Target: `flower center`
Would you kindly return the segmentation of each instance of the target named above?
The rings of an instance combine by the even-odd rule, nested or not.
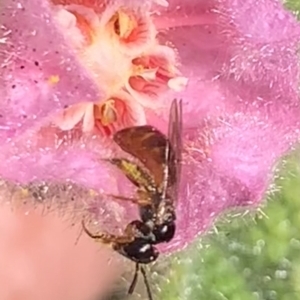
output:
[[[102,12],[98,13],[91,8],[76,4],[63,7],[58,12],[58,20],[62,25],[74,46],[78,50],[78,55],[87,70],[99,85],[107,100],[103,101],[102,99],[94,104],[87,102],[83,105],[77,105],[75,109],[67,109],[63,115],[67,121],[61,128],[70,128],[71,125],[80,123],[79,117],[83,119],[83,132],[91,130],[93,125],[106,135],[112,133],[119,128],[138,125],[143,125],[146,121],[144,108],[156,109],[163,94],[169,90],[180,91],[185,87],[185,79],[180,77],[180,73],[176,67],[177,63],[177,57],[174,49],[167,46],[161,46],[158,41],[155,27],[150,17],[150,13],[137,10],[131,10],[123,7],[115,10],[107,4],[103,8]],[[56,121],[57,126],[63,121],[63,116]]]

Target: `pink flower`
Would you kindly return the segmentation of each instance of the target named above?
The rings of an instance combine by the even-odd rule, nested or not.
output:
[[[154,45],[149,51],[141,56],[131,60],[135,68],[135,72],[129,77],[128,81],[125,85],[127,90],[135,97],[138,102],[147,107],[151,107],[159,105],[159,99],[162,93],[170,89],[178,92],[184,90],[187,84],[188,79],[179,75],[181,75],[176,65],[177,60],[175,55],[175,51],[171,47],[158,45]]]
[[[177,208],[178,226],[176,238],[163,249],[168,250],[181,248],[210,226],[216,217],[227,209],[236,206],[254,207],[260,203],[272,177],[272,171],[279,158],[299,141],[298,57],[297,50],[300,28],[294,17],[276,0],[253,1],[205,0],[167,1],[118,1],[113,6],[105,1],[56,1],[52,3],[40,0],[20,1],[4,0],[2,15],[0,62],[1,66],[0,138],[2,144],[0,174],[4,179],[25,183],[32,181],[62,182],[67,180],[98,192],[118,194],[133,192],[133,188],[120,173],[100,159],[121,154],[109,137],[117,128],[146,122],[166,130],[169,102],[175,97],[184,99],[184,161],[179,203]],[[93,194],[81,200],[105,229],[111,229],[113,224],[124,225],[136,216],[136,207],[121,203],[113,203]],[[65,4],[73,5],[72,9],[66,9]],[[73,3],[82,5],[76,8]]]
[[[128,127],[132,125],[142,125],[146,124],[146,120],[144,111],[141,106],[135,104],[131,96],[127,93],[121,90],[119,92],[108,99],[98,103],[85,102],[73,105],[70,107],[65,109],[54,117],[52,121],[56,126],[65,131],[67,130],[71,130],[81,122],[82,132],[93,132],[96,134],[100,134],[104,136],[110,136],[115,132],[125,127]]]
[[[136,10],[132,7],[127,7],[115,5],[103,5],[102,12],[97,12],[93,9],[81,4],[73,3],[74,4],[54,5],[52,8],[55,20],[60,27],[71,46],[76,50],[78,57],[96,81],[104,91],[108,99],[112,98],[118,93],[118,104],[106,112],[114,111],[114,116],[110,119],[111,129],[103,128],[104,124],[96,122],[96,113],[98,105],[94,106],[90,103],[86,102],[67,108],[55,118],[55,125],[64,130],[71,130],[82,118],[83,132],[91,132],[98,128],[100,134],[108,136],[122,124],[122,126],[140,125],[145,121],[145,117],[137,117],[140,113],[144,116],[141,105],[154,109],[154,105],[157,106],[158,99],[162,94],[170,89],[177,90],[182,90],[188,82],[186,78],[178,76],[180,73],[175,65],[177,61],[174,48],[166,46],[159,46],[157,38],[157,32],[149,14],[141,11]],[[122,107],[126,107],[131,111],[140,112],[134,114],[135,118],[131,117],[129,122],[121,122]],[[137,118],[140,122],[136,122]]]

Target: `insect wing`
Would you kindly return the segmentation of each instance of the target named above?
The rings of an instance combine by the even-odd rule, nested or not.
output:
[[[165,154],[168,141],[166,136],[154,127],[149,125],[143,126],[138,126],[126,128],[116,132],[114,136],[114,140],[120,147],[124,151],[135,157],[142,162],[152,176],[157,186],[161,186],[161,185],[164,180],[165,164],[166,161]]]
[[[143,163],[153,177],[156,184],[158,187],[159,185],[166,194],[167,188],[172,187],[169,192],[176,197],[181,172],[182,134],[182,101],[174,99],[171,105],[169,117],[168,137],[167,137],[153,126],[148,125],[131,127],[123,129],[115,133],[114,140],[120,147],[124,151],[135,157]]]
[[[165,152],[165,161],[167,162],[165,165],[163,187],[163,192],[164,194],[168,193],[172,197],[173,201],[177,201],[178,190],[180,182],[181,173],[182,153],[182,125],[183,127],[182,118],[182,100],[178,100],[174,99],[171,106],[169,117],[168,140]]]

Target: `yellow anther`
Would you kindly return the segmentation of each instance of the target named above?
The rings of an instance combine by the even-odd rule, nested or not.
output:
[[[97,119],[101,121],[101,122],[104,126],[108,126],[109,125],[117,120],[117,111],[115,105],[115,101],[112,99],[108,99],[110,100],[106,100],[104,103],[96,105],[94,111],[94,115],[95,119]]]

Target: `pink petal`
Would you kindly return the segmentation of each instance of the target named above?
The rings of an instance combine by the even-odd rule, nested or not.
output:
[[[115,97],[120,99],[125,102],[124,103],[126,106],[127,113],[126,114],[124,113],[122,117],[122,121],[123,127],[128,127],[133,125],[131,124],[135,124],[138,126],[147,124],[146,123],[146,118],[145,113],[143,109],[127,92],[121,91],[119,93],[115,95]]]
[[[124,85],[128,91],[139,103],[145,107],[150,108],[154,110],[159,107],[161,107],[164,105],[160,102],[159,102],[161,94],[165,93],[167,90],[167,86],[165,82],[161,80],[157,79],[154,81],[145,80],[142,76],[134,76],[128,79],[130,80]]]
[[[178,63],[178,59],[176,55],[176,50],[168,46],[163,46],[155,43],[148,51],[137,57],[132,60],[133,66],[133,73],[125,84],[125,87],[134,98],[145,107],[148,107],[154,110],[156,110],[164,105],[162,105],[161,97],[170,89],[177,92],[182,91],[185,89],[188,79],[182,76],[177,68]]]
[[[184,162],[180,195],[177,212],[178,218],[178,229],[175,239],[163,249],[170,250],[181,248],[198,234],[206,230],[220,213],[233,206],[255,206],[260,203],[272,177],[272,171],[276,163],[299,139],[299,129],[298,66],[297,45],[300,35],[300,27],[292,15],[284,10],[279,2],[274,0],[255,1],[245,0],[185,1],[173,0],[155,16],[157,28],[162,29],[159,38],[161,43],[173,44],[179,55],[181,74],[189,79],[186,91],[160,96],[160,102],[163,107],[154,111],[148,106],[146,117],[147,121],[165,131],[168,114],[166,107],[174,97],[184,99]],[[5,86],[5,96],[0,106],[2,116],[0,126],[2,139],[16,137],[7,147],[2,146],[0,153],[1,165],[0,171],[2,178],[26,183],[33,180],[63,181],[67,180],[100,192],[120,194],[133,192],[133,188],[119,172],[100,159],[105,157],[122,155],[112,142],[96,137],[78,137],[75,130],[64,134],[56,128],[39,128],[38,124],[44,124],[44,118],[49,118],[65,106],[86,101],[98,101],[104,98],[100,90],[106,77],[96,83],[90,78],[87,71],[72,54],[59,31],[53,26],[48,1],[13,1],[5,0],[3,21],[8,39],[2,48],[1,65],[7,65],[3,70],[2,82]],[[86,200],[91,213],[109,229],[114,222],[124,225],[137,215],[135,206],[113,203],[97,196]],[[60,81],[55,85],[49,83],[49,78],[58,74]],[[25,72],[19,67],[25,65]],[[39,62],[37,67],[33,61]],[[87,4],[93,6],[92,1]]]
[[[29,1],[16,1],[7,0],[2,3],[0,36],[6,35],[6,42],[1,45],[1,62],[0,60],[2,86],[5,93],[0,104],[0,110],[2,114],[0,121],[0,141],[5,142],[7,138],[11,138],[40,123],[43,119],[67,106],[84,101],[95,101],[101,97],[101,91],[90,79],[64,40],[63,36],[53,24],[49,2],[37,0]],[[48,81],[51,76],[59,76],[59,82],[51,86]]]
[[[83,132],[88,132],[92,131],[95,125],[94,116],[94,105],[93,103],[89,103],[89,104],[86,108],[85,114],[83,120]]]

